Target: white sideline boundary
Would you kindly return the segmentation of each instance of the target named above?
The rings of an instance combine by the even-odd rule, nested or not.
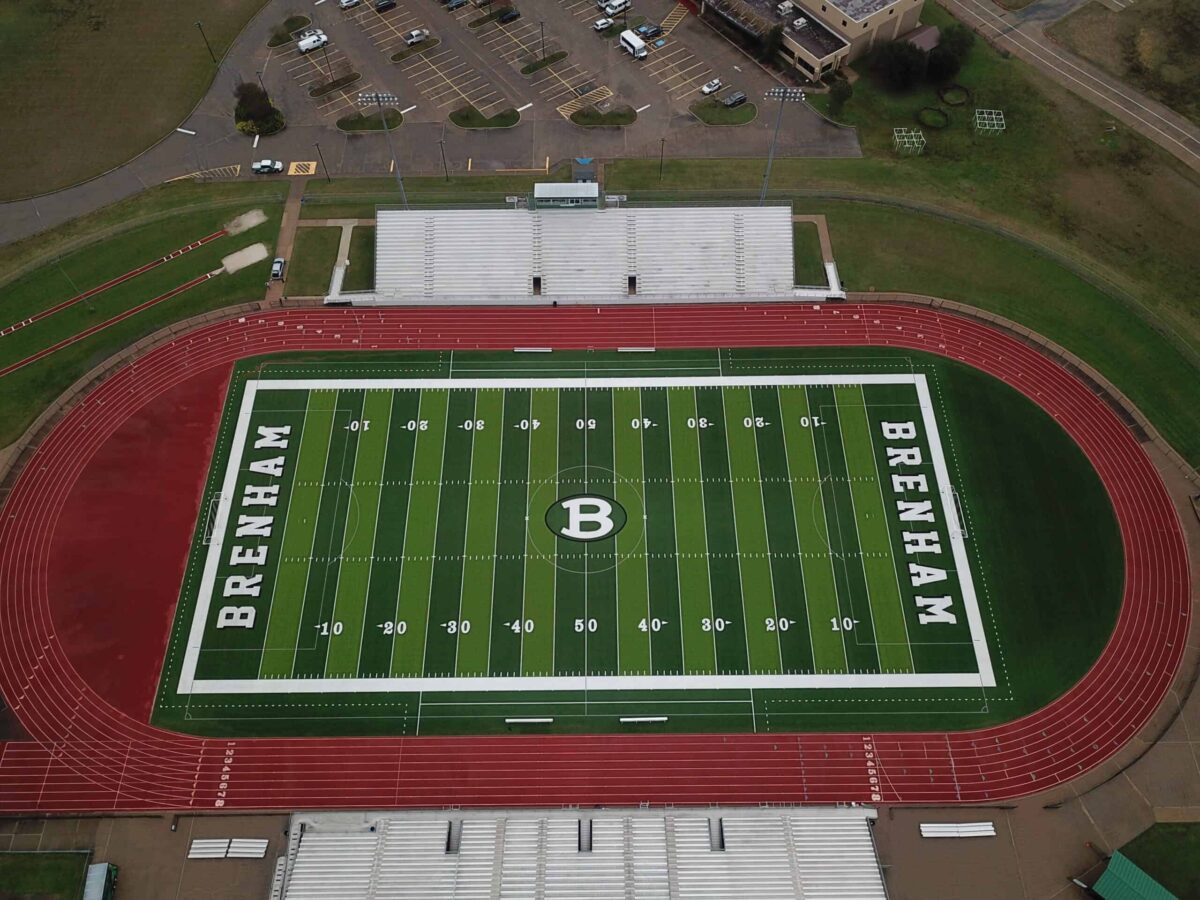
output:
[[[859,373],[829,375],[683,376],[612,378],[476,378],[449,379],[349,378],[248,380],[245,385],[204,567],[177,689],[177,694],[331,693],[435,691],[456,692],[778,688],[994,688],[995,679],[957,508],[925,374]],[[843,673],[640,676],[572,676],[482,677],[195,679],[196,672],[255,399],[259,390],[414,390],[437,389],[569,388],[846,385],[911,384],[916,390],[977,665],[975,673]]]

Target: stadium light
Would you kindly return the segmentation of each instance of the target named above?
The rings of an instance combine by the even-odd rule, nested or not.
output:
[[[374,91],[376,92],[360,92],[357,99],[358,105],[365,108],[375,104],[378,108],[381,124],[387,140],[393,163],[393,169],[401,196],[403,208],[408,211],[409,206],[399,164],[391,137],[390,130],[387,126],[384,114],[384,103],[395,104],[399,100],[394,93]]]
[[[765,99],[779,99],[779,108],[770,148],[758,205],[763,206],[768,192],[770,178],[777,139],[780,128],[785,104],[791,102],[804,102],[806,98],[803,89],[792,87],[774,87],[767,90],[764,95]]]

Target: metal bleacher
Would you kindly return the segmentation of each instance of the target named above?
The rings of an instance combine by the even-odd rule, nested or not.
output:
[[[730,898],[829,900],[882,900],[886,898],[869,826],[874,811],[863,808],[741,808],[721,810],[604,810],[582,814],[575,810],[461,811],[330,815],[306,824],[282,894],[286,900],[404,900],[546,898],[566,900],[678,900]]]

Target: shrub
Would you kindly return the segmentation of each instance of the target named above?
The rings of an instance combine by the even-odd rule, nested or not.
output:
[[[257,83],[245,82],[236,86],[234,93],[237,100],[235,111],[236,126],[239,132],[248,135],[261,135],[272,134],[284,128],[284,118],[282,113],[271,104],[269,96]]]
[[[888,87],[899,92],[909,90],[923,78],[926,68],[926,54],[921,50],[907,41],[891,41],[880,46],[873,56],[872,69]]]
[[[830,113],[836,116],[840,114],[846,103],[853,95],[853,87],[847,79],[835,79],[830,88]]]

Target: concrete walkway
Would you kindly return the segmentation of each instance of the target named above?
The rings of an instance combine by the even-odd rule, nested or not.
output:
[[[300,221],[301,203],[307,181],[303,178],[295,178],[290,181],[289,191],[281,221],[280,232],[276,243],[275,256],[291,261],[297,229]],[[264,300],[269,305],[281,305],[286,298],[286,271],[284,280],[269,282]]]
[[[1109,113],[1195,170],[1200,171],[1200,128],[1168,108],[1061,48],[1045,35],[1044,29],[1070,12],[1085,0],[1041,0],[1022,10],[1008,11],[991,0],[938,0],[950,12],[993,44],[1031,64],[1060,85]]]

